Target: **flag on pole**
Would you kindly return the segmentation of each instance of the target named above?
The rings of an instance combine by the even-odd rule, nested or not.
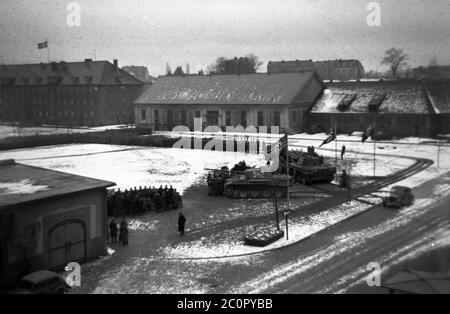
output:
[[[41,49],[48,48],[48,43],[49,42],[45,41],[41,43],[38,43],[38,49]]]
[[[331,129],[328,135],[328,136],[322,143],[319,147],[320,147],[326,144],[330,143],[334,140],[336,139],[336,123],[334,127],[334,128]]]
[[[375,126],[374,128],[373,124],[370,124],[368,128],[363,132],[361,140],[364,143],[369,137],[374,135],[375,133]]]

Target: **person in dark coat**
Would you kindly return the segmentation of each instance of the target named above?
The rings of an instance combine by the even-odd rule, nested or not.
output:
[[[341,149],[341,160],[342,160],[346,151],[346,148],[344,144]]]
[[[124,217],[120,224],[120,239],[124,247],[128,245],[128,224]]]
[[[109,225],[110,233],[111,243],[117,243],[118,229],[115,219],[112,219],[112,220]]]
[[[342,173],[341,181],[341,185],[340,186],[344,188],[348,186],[348,176],[346,170],[343,170]]]
[[[180,212],[179,214],[178,223],[178,230],[182,236],[183,234],[184,236],[184,232],[186,220],[185,216]]]

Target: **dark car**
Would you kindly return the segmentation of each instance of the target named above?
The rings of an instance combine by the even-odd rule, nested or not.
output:
[[[396,208],[400,208],[404,206],[408,206],[412,204],[414,201],[414,197],[410,188],[409,187],[399,186],[395,186],[391,188],[390,194],[389,196],[384,198],[383,201],[383,206],[385,207]]]
[[[70,286],[66,282],[61,276],[54,272],[46,270],[40,270],[27,275],[20,279],[16,289],[10,292],[13,294],[62,294],[66,293],[70,290]]]

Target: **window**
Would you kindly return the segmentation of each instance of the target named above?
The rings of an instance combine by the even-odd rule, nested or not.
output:
[[[141,111],[141,120],[145,121],[146,119],[146,111],[147,110],[143,109]]]
[[[170,127],[173,123],[173,119],[172,110],[168,110],[167,113],[167,122]]]
[[[274,126],[280,126],[280,113],[279,111],[275,111],[274,114]]]
[[[225,118],[226,116],[226,126],[231,126],[231,113],[230,111],[226,111]]]
[[[257,115],[258,125],[259,126],[264,126],[264,113],[261,111],[259,111]]]
[[[245,111],[241,111],[241,113],[240,117],[241,117],[240,121],[240,125],[244,127],[245,129],[247,126],[247,112]]]
[[[159,124],[159,110],[155,110],[154,113],[154,122],[155,124]]]
[[[198,109],[196,112],[195,110],[195,116],[196,118],[200,118],[201,117],[201,113]]]

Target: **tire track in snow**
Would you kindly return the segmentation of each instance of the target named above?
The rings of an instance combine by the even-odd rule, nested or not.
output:
[[[408,224],[412,221],[420,217],[428,214],[432,209],[430,205],[435,201],[432,199],[422,199],[418,201],[411,207],[401,211],[401,216],[395,217],[377,226],[364,229],[356,233],[350,233],[339,238],[338,242],[324,250],[318,251],[314,254],[302,259],[298,259],[298,261],[281,266],[277,266],[277,271],[267,273],[237,287],[237,292],[244,292],[256,293],[264,291],[286,281],[293,277],[301,274],[310,269],[314,273],[312,268],[320,266],[340,254],[359,247],[370,240],[374,241],[376,237],[384,235]],[[402,231],[403,238],[396,241],[396,243],[400,244],[405,242],[404,237],[411,239],[411,232],[424,231],[420,227],[413,230],[406,229]],[[447,195],[450,189],[449,185],[441,185],[434,189],[434,194]],[[426,222],[441,222],[441,216],[436,214],[426,217]],[[386,245],[394,243],[389,237],[379,246],[379,250],[386,250]],[[317,280],[315,276],[308,281]],[[423,219],[419,223],[424,224]]]

